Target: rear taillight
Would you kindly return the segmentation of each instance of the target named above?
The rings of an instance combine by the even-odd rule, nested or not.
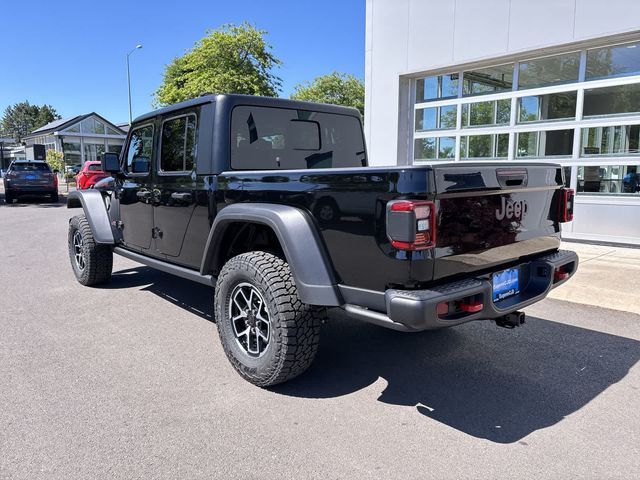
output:
[[[561,223],[571,222],[573,218],[574,199],[575,193],[573,189],[566,189],[564,188],[560,190],[560,199],[558,205],[559,205],[558,220]]]
[[[400,200],[387,203],[387,234],[391,242],[392,246],[398,249],[412,251],[428,249],[434,247],[436,242],[436,207],[434,202],[426,201],[412,201]]]

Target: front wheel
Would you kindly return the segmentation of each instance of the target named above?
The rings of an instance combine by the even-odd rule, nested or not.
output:
[[[110,280],[112,271],[113,254],[110,245],[102,245],[96,243],[89,224],[84,215],[79,215],[72,218],[69,224],[68,243],[69,258],[76,278],[81,285],[90,286],[105,283]]]
[[[217,281],[215,293],[215,313],[220,339],[226,355],[237,372],[249,382],[263,387],[285,382],[304,372],[311,364],[317,352],[322,314],[319,308],[301,303],[288,263],[273,255],[259,250],[242,254],[232,258],[224,266]]]

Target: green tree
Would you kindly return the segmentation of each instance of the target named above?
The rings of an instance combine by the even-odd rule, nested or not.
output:
[[[276,96],[281,86],[281,79],[272,73],[274,68],[282,63],[272,54],[272,47],[265,39],[266,31],[257,29],[254,25],[244,22],[240,26],[228,24],[209,32],[182,56],[174,59],[165,69],[163,81],[155,93],[154,103],[158,106],[168,105],[199,96],[205,93],[235,93],[266,96]]]
[[[364,83],[355,76],[348,74],[333,72],[333,73],[315,78],[313,81],[296,85],[291,98],[296,100],[335,104],[339,105],[355,107],[364,115]]]
[[[30,104],[27,100],[10,106],[6,108],[0,124],[0,128],[5,134],[14,138],[17,142],[21,142],[23,138],[34,130],[52,121],[60,118],[55,109],[49,105],[45,105],[39,106]]]
[[[53,149],[48,149],[46,153],[46,159],[47,163],[51,166],[52,170],[56,170],[63,174],[65,173],[64,166],[65,168],[64,157],[63,152],[59,152]]]

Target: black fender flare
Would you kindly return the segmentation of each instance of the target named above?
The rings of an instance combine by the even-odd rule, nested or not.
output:
[[[201,275],[206,275],[223,267],[216,264],[226,228],[233,223],[255,223],[267,226],[273,230],[279,241],[287,261],[289,264],[302,302],[313,305],[338,306],[343,304],[331,262],[317,228],[308,214],[296,207],[278,204],[256,203],[238,203],[224,207],[216,216],[208,236],[200,271]]]
[[[115,242],[109,216],[101,191],[90,189],[86,190],[77,190],[69,192],[67,203],[67,208],[82,208],[84,212],[94,237],[97,244],[115,244]]]

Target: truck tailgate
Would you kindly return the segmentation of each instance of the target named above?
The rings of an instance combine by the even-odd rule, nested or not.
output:
[[[558,191],[562,186],[562,175],[560,166],[547,164],[476,164],[458,165],[433,165],[433,171],[438,209],[437,241],[435,251],[434,280],[486,269],[503,264],[516,263],[524,257],[557,249],[560,243],[559,228],[556,210]]]

